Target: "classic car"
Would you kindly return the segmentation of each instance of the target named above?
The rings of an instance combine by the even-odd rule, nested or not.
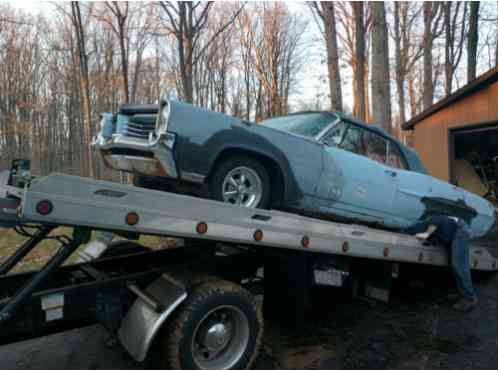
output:
[[[259,123],[254,123],[173,100],[162,100],[159,105],[122,105],[117,114],[103,114],[100,131],[93,144],[101,154],[107,167],[135,174],[135,185],[207,197],[236,205],[258,208],[273,208],[325,219],[354,222],[395,230],[406,227],[422,217],[433,214],[443,214],[465,219],[471,227],[474,237],[480,237],[490,230],[495,221],[495,207],[486,200],[461,188],[429,176],[415,152],[375,126],[364,124],[342,113],[322,112],[306,112],[268,119]]]

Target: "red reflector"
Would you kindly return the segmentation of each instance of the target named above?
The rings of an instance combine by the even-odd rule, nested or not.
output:
[[[48,200],[42,200],[41,202],[40,200],[36,206],[36,211],[41,215],[46,215],[50,214],[53,210],[53,204]]]
[[[253,235],[254,240],[259,242],[260,241],[263,239],[263,234],[262,230],[259,229],[255,231]]]
[[[135,212],[129,212],[126,216],[125,220],[128,225],[132,226],[138,224],[139,220],[139,215]]]
[[[388,257],[390,253],[390,252],[389,248],[385,248],[383,252],[383,256],[386,257]]]
[[[309,247],[310,242],[310,238],[307,236],[303,236],[301,241],[301,245],[306,248]]]
[[[201,234],[205,234],[207,232],[208,228],[208,227],[207,223],[203,222],[199,222],[196,227],[196,229],[197,233]]]

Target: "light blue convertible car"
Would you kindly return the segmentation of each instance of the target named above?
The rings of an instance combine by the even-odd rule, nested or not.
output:
[[[484,236],[495,224],[495,207],[484,199],[460,188],[427,175],[416,153],[377,127],[364,124],[341,113],[321,112],[305,112],[270,119],[257,124],[176,101],[163,100],[160,105],[123,105],[117,114],[103,114],[101,130],[94,143],[108,167],[133,173],[136,185],[211,198],[241,206],[280,209],[320,218],[361,223],[388,229],[396,229],[406,227],[422,217],[434,214],[444,214],[465,219],[471,227],[474,237]]]

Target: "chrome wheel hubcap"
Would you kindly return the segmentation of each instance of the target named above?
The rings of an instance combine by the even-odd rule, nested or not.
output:
[[[227,369],[233,367],[240,359],[244,353],[249,341],[249,323],[245,314],[239,308],[232,306],[220,306],[209,312],[199,323],[195,330],[192,342],[192,352],[194,361],[199,368],[204,369]]]
[[[261,201],[263,190],[262,182],[258,174],[252,169],[244,166],[233,168],[225,177],[222,186],[222,196],[224,202],[247,207],[256,207],[259,203]]]

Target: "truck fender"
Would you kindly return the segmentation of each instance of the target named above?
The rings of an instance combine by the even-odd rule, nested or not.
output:
[[[159,309],[152,307],[148,301],[138,297],[132,305],[121,323],[118,333],[118,338],[123,346],[134,359],[139,362],[144,361],[156,335],[161,327],[174,311],[187,297],[187,291],[184,285],[167,274],[163,274],[143,291],[147,297],[151,298],[159,304]]]

